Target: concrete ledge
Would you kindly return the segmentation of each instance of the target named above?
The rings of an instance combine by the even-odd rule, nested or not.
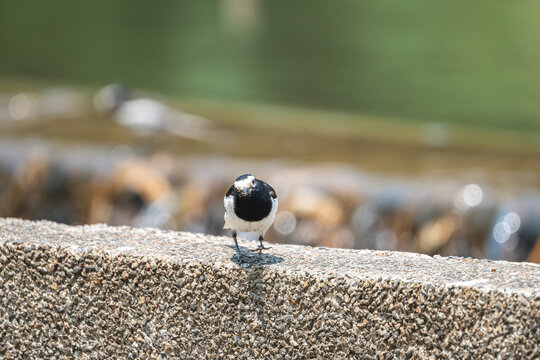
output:
[[[127,359],[195,359],[218,358],[239,359],[266,358],[270,359],[431,358],[534,358],[539,352],[540,326],[540,265],[434,257],[407,253],[346,250],[275,245],[264,256],[249,255],[246,263],[240,264],[235,257],[231,239],[194,234],[98,225],[74,227],[45,222],[0,219],[0,356],[9,359],[101,359],[107,357]],[[242,245],[256,246],[243,240]]]

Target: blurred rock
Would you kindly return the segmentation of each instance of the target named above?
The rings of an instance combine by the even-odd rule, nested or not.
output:
[[[456,215],[452,213],[448,213],[434,221],[423,224],[417,236],[417,245],[419,250],[424,253],[434,253],[448,242],[456,229],[460,226],[460,218]]]
[[[294,213],[301,218],[311,218],[320,223],[323,227],[334,228],[343,222],[344,215],[342,207],[338,200],[323,191],[317,189],[306,187],[299,188],[292,192],[289,200],[288,207],[292,213]]]
[[[540,263],[540,235],[537,239],[535,244],[529,254],[526,260],[526,261],[536,263]]]

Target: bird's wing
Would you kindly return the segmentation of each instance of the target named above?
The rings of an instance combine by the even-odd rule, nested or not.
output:
[[[276,199],[277,197],[277,195],[275,191],[270,185],[265,182],[263,182],[265,187],[270,194],[272,198]]]

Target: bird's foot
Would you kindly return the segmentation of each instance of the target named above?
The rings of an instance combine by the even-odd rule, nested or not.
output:
[[[258,248],[250,250],[252,252],[259,252],[259,254],[262,254],[262,251],[265,250],[271,249],[271,247],[264,247],[261,243]]]

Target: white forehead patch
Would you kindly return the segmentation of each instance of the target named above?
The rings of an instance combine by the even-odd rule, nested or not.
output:
[[[255,180],[255,177],[251,175],[250,175],[244,179],[236,181],[235,181],[234,185],[237,189],[242,190],[245,188],[247,188],[251,187],[251,183]]]

